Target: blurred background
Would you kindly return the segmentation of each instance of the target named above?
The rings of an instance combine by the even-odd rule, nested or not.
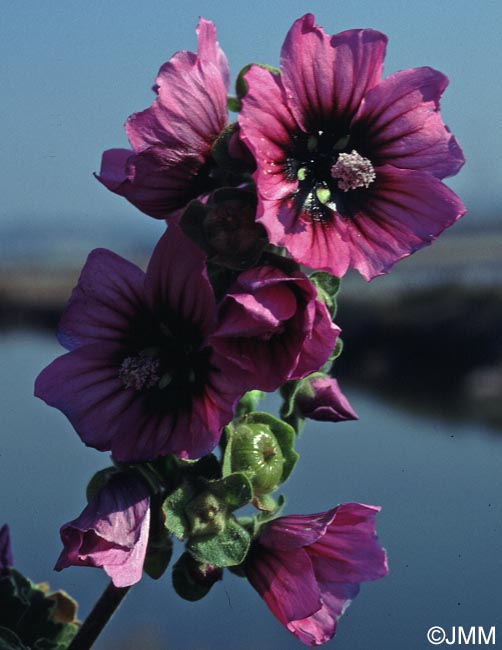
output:
[[[447,182],[465,201],[469,213],[430,247],[399,263],[393,272],[368,284],[354,274],[344,279],[337,322],[342,327],[345,350],[337,365],[337,376],[361,420],[337,425],[308,424],[299,443],[302,457],[298,468],[284,488],[290,512],[316,512],[351,499],[383,505],[378,531],[390,555],[391,575],[381,582],[366,585],[341,622],[336,638],[328,645],[344,650],[419,650],[430,647],[425,636],[429,626],[498,626],[502,636],[500,535],[502,515],[500,465],[502,454],[502,215],[501,42],[502,6],[496,0],[402,3],[397,0],[332,2],[290,0],[210,3],[204,0],[123,2],[18,0],[3,7],[0,31],[1,138],[0,143],[0,369],[3,430],[0,442],[1,520],[11,525],[16,566],[36,581],[49,580],[53,586],[65,588],[80,601],[83,619],[107,582],[98,570],[70,569],[58,575],[51,571],[60,550],[58,527],[81,512],[87,479],[109,459],[83,446],[63,416],[33,398],[33,382],[39,371],[61,352],[54,335],[56,323],[90,249],[104,246],[144,265],[163,227],[108,191],[93,178],[104,149],[129,146],[122,127],[129,114],[151,105],[151,86],[160,65],[179,49],[196,50],[195,28],[200,15],[213,20],[234,75],[251,60],[277,65],[281,44],[293,20],[310,11],[328,33],[359,27],[377,28],[390,36],[385,73],[426,64],[445,72],[451,81],[442,101],[442,117],[462,145],[468,162],[457,177]],[[97,647],[187,650],[293,649],[302,646],[277,623],[255,592],[243,581],[228,575],[201,603],[185,603],[174,595],[168,572],[157,584],[147,578],[134,588]]]

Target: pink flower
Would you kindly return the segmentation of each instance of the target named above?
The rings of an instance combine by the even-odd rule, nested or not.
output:
[[[150,108],[130,116],[125,126],[133,151],[113,148],[103,154],[101,170],[97,178],[110,190],[124,197],[146,214],[156,218],[163,218],[174,215],[193,198],[208,193],[217,186],[212,173],[215,164],[211,156],[211,147],[227,123],[227,90],[229,82],[229,72],[227,60],[216,39],[216,31],[212,22],[201,18],[198,27],[198,53],[182,51],[175,54],[159,71],[154,88],[157,96]]]
[[[336,422],[357,419],[357,416],[347,399],[341,390],[336,379],[317,373],[309,377],[305,378],[302,382],[295,395],[295,404],[299,412],[302,417],[320,421],[325,421]]]
[[[397,72],[382,80],[381,76],[387,38],[375,30],[352,30],[329,36],[314,23],[314,16],[307,14],[293,24],[281,51],[280,77],[261,67],[253,66],[245,76],[248,89],[239,118],[242,138],[254,154],[257,165],[255,176],[259,195],[258,220],[266,227],[271,243],[286,247],[297,262],[341,276],[350,268],[355,268],[367,279],[388,272],[397,261],[428,244],[466,212],[462,202],[440,180],[457,173],[465,160],[460,147],[441,120],[438,101],[448,82],[443,74],[426,67]]]
[[[116,587],[126,587],[134,584],[141,579],[148,541],[150,522],[150,496],[147,488],[141,479],[126,474],[117,474],[110,479],[95,497],[91,499],[79,517],[63,525],[60,532],[64,548],[55,566],[55,570],[59,571],[70,566],[90,566],[103,568],[110,577]]]
[[[196,458],[210,452],[217,444],[223,427],[232,419],[235,405],[248,386],[240,368],[211,346],[208,339],[217,326],[216,301],[205,270],[205,255],[174,225],[169,227],[157,245],[145,274],[136,266],[108,250],[99,249],[91,252],[60,323],[59,340],[70,352],[57,359],[40,374],[35,384],[35,395],[64,412],[86,445],[102,450],[111,450],[115,460],[130,462],[149,460],[171,452],[181,457]]]
[[[326,512],[313,515],[292,515],[276,519],[267,525],[255,544],[245,564],[245,572],[252,585],[262,597],[271,611],[284,626],[306,645],[319,645],[328,641],[335,633],[338,620],[358,592],[360,582],[384,577],[388,572],[386,554],[378,542],[375,532],[375,515],[381,508],[357,503],[346,503]]]
[[[325,304],[316,299],[316,290],[305,274],[295,270],[288,275],[278,268],[268,265],[264,265],[242,272],[223,300],[219,312],[220,325],[211,339],[214,347],[223,355],[239,364],[252,379],[252,388],[269,391],[275,390],[287,380],[300,378],[315,371],[326,362],[336,342],[340,329],[332,323]]]

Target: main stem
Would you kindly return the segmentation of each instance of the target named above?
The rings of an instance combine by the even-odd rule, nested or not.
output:
[[[68,650],[89,650],[105,626],[109,621],[128,592],[131,587],[116,588],[111,581],[91,611],[68,647]]]

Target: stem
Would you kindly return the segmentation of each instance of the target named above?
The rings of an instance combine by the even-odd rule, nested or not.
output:
[[[114,586],[111,581],[85,620],[69,646],[67,650],[89,650],[105,626],[109,621],[128,592],[130,587],[119,588]]]

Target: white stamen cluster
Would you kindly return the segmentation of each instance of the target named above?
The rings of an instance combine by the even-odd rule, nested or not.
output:
[[[369,159],[362,156],[354,150],[350,154],[346,153],[339,154],[337,161],[331,168],[331,176],[337,180],[337,184],[340,189],[345,192],[363,187],[367,188],[376,178],[375,172],[372,164]]]
[[[127,388],[133,388],[136,390],[141,390],[154,387],[159,381],[160,359],[145,355],[139,355],[125,358],[120,367],[119,372],[119,377]]]

